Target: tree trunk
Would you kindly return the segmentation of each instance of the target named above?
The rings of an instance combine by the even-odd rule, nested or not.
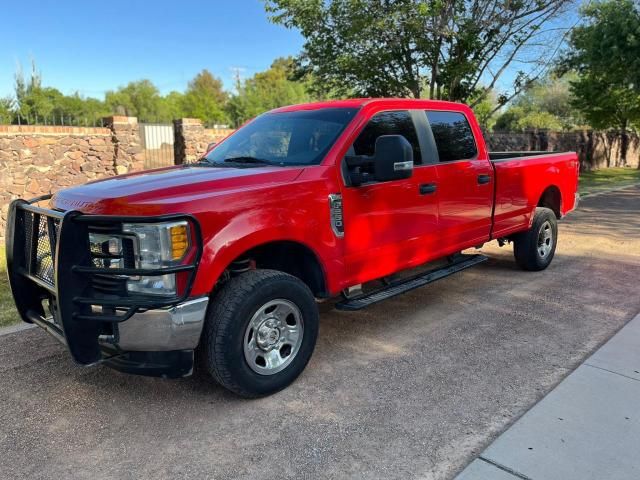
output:
[[[620,166],[625,167],[627,164],[627,156],[629,140],[627,132],[627,123],[626,119],[621,126],[620,153]]]

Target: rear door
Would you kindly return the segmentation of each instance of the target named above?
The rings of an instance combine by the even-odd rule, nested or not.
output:
[[[421,111],[394,110],[375,113],[358,135],[348,153],[352,155],[373,155],[376,139],[383,135],[402,135],[411,143],[414,153],[414,171],[411,178],[384,182],[374,182],[357,186],[346,186],[343,190],[345,237],[345,265],[349,284],[361,283],[393,273],[401,269],[423,263],[433,249],[432,240],[437,229],[438,211],[436,186],[437,182],[436,164],[425,164],[425,144],[416,127],[416,117],[424,123],[424,116]]]
[[[446,254],[488,241],[490,235],[494,177],[492,165],[486,156],[481,156],[469,121],[463,112],[426,110],[429,128],[436,146],[438,158],[437,166],[439,213],[439,233],[442,244],[441,253]]]

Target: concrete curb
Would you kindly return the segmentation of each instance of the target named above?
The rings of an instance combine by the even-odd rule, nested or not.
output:
[[[20,323],[19,324],[6,327],[0,328],[0,336],[3,336],[11,334],[16,333],[33,328],[37,325],[34,324]]]
[[[640,187],[640,183],[635,183],[627,185],[626,185],[605,190],[593,192],[594,193],[589,193],[581,194],[581,199],[593,197],[609,193],[627,189],[635,187]]]

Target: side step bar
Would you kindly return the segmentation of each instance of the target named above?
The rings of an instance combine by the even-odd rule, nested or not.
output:
[[[452,262],[443,267],[431,270],[412,277],[394,282],[387,286],[372,292],[341,301],[335,305],[335,309],[351,311],[359,310],[373,304],[409,291],[433,282],[470,267],[488,260],[488,257],[480,254],[473,255],[457,255]]]

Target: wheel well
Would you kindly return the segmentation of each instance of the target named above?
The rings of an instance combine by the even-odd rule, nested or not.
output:
[[[266,268],[281,271],[297,277],[305,283],[316,297],[320,298],[328,296],[324,273],[320,262],[314,252],[304,245],[290,241],[279,241],[258,246],[246,252],[236,259],[232,264],[248,260],[255,263],[255,268]]]
[[[561,213],[560,209],[561,205],[561,195],[560,191],[557,186],[551,186],[547,187],[541,196],[537,206],[540,207],[545,207],[551,209],[555,214],[558,219],[561,218]]]

